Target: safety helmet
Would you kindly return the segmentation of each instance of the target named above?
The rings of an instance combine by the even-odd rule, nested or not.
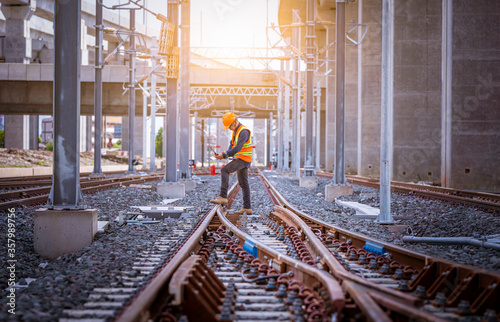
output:
[[[226,112],[228,113],[225,113],[222,119],[223,125],[224,125],[224,129],[228,129],[230,126],[237,118],[235,114],[230,112]]]

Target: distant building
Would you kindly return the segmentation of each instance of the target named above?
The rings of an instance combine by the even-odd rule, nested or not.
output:
[[[41,139],[42,143],[54,142],[53,141],[53,117],[49,117],[42,120],[42,130]]]

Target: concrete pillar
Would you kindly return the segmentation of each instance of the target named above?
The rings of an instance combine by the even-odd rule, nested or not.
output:
[[[5,115],[5,122],[4,126],[5,134],[5,148],[29,149],[29,140],[27,139],[29,136],[29,127],[26,127],[27,122],[25,121],[30,117],[26,115]]]
[[[88,65],[89,63],[89,51],[87,48],[87,26],[85,25],[85,21],[86,20],[82,19],[81,24],[81,57],[82,61],[81,64],[84,65]]]
[[[39,130],[38,115],[30,115],[29,118],[29,127],[30,131],[29,138],[29,149],[32,150],[38,150],[38,142],[39,134],[38,136]]]
[[[4,125],[5,135],[5,148],[12,148],[36,150],[38,149],[38,116],[34,115],[5,115],[5,121]]]
[[[1,10],[6,19],[5,24],[4,50],[5,62],[8,63],[29,63],[31,59],[32,53],[30,33],[30,20],[36,9],[36,1],[27,1],[26,4],[18,5],[2,3]]]
[[[143,145],[142,141],[143,133],[143,117],[134,117],[134,128],[135,132],[134,139],[134,155],[141,155],[143,152]],[[130,142],[129,135],[129,117],[122,117],[122,151],[130,151],[129,142]]]

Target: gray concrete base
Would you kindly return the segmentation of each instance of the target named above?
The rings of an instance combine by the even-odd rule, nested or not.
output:
[[[157,185],[157,190],[159,195],[160,195],[164,198],[184,198],[185,196],[185,186],[183,183],[177,182],[162,182]]]
[[[315,176],[310,176],[312,177],[300,177],[299,184],[300,187],[302,187],[306,188],[310,190],[314,190],[317,186],[317,180]]]
[[[349,185],[335,185],[331,184],[333,185],[326,185],[325,188],[325,200],[328,202],[333,202],[335,198],[345,195],[349,195],[353,194],[353,186]]]
[[[296,179],[296,174],[294,173],[289,173],[288,176],[288,178],[292,179]]]
[[[92,243],[94,237],[98,230],[97,217],[97,209],[75,210],[59,210],[37,209],[34,214],[34,251],[43,257],[54,259],[65,254],[73,253]]]
[[[184,184],[185,186],[185,192],[187,193],[192,191],[195,190],[196,186],[196,182],[194,180],[188,179],[182,179],[184,180],[179,180],[179,182]]]

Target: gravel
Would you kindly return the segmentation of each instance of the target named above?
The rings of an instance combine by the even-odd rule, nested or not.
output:
[[[16,281],[22,284],[36,278],[26,288],[16,290],[15,315],[9,313],[6,298],[8,294],[7,247],[7,213],[5,212],[0,223],[0,233],[3,241],[0,247],[2,259],[0,279],[1,290],[0,321],[53,321],[63,316],[63,309],[81,309],[88,298],[90,292],[96,287],[103,288],[110,287],[120,282],[124,272],[132,272],[132,264],[139,253],[152,248],[155,240],[169,234],[180,220],[194,224],[213,206],[207,201],[217,196],[220,183],[220,177],[201,176],[198,181],[197,189],[187,194],[185,198],[178,200],[168,205],[177,206],[190,206],[186,215],[192,219],[170,220],[160,224],[140,225],[126,225],[121,227],[114,221],[120,211],[130,211],[129,206],[159,205],[163,199],[156,193],[156,186],[159,182],[148,183],[154,189],[145,189],[125,187],[84,195],[85,204],[92,208],[98,208],[98,220],[110,221],[110,227],[105,233],[97,234],[92,244],[72,254],[65,255],[53,260],[42,258],[33,251],[33,213],[39,207],[16,207],[16,234],[15,238],[16,256]]]
[[[120,211],[128,211],[130,206],[158,205],[163,199],[155,192],[158,182],[148,183],[154,189],[145,189],[125,187],[84,195],[85,202],[89,207],[98,209],[98,220],[108,220],[111,224],[109,230],[97,235],[93,243],[77,252],[51,260],[38,256],[33,250],[33,214],[37,207],[16,207],[16,280],[21,284],[26,284],[35,278],[26,288],[16,290],[16,315],[7,313],[6,301],[8,280],[7,260],[7,212],[0,223],[2,267],[0,277],[1,292],[0,321],[53,321],[63,316],[63,309],[81,309],[95,287],[105,288],[119,285],[124,272],[133,277],[132,264],[139,253],[152,248],[158,238],[171,234],[179,222],[194,225],[213,206],[207,201],[218,196],[220,181],[220,176],[199,176],[197,188],[182,199],[168,205],[189,207],[186,219],[168,220],[160,224],[144,225],[126,225],[121,227],[114,221]],[[273,171],[265,171],[266,175],[284,196],[301,210],[311,215],[353,231],[360,232],[378,239],[391,242],[427,254],[500,272],[500,252],[471,246],[436,246],[421,244],[402,244],[402,236],[411,232],[416,236],[484,236],[500,233],[499,216],[470,208],[437,201],[418,199],[407,195],[393,194],[392,213],[413,218],[399,222],[409,228],[399,233],[392,232],[388,226],[376,224],[372,221],[353,218],[354,211],[340,207],[324,200],[325,185],[331,182],[327,179],[318,178],[318,187],[312,191],[299,187],[299,181],[286,178]],[[269,213],[273,206],[258,177],[251,176],[249,181],[252,195],[252,206],[254,213]],[[354,195],[340,198],[349,201],[356,201],[378,207],[378,190],[354,185]],[[238,210],[242,205],[242,197],[240,192],[232,208]],[[237,180],[232,175],[231,183]]]
[[[390,242],[421,253],[495,271],[500,273],[500,252],[489,248],[476,247],[467,245],[436,245],[403,243],[402,238],[406,235],[422,237],[476,237],[496,235],[500,233],[500,215],[481,211],[468,206],[456,205],[446,202],[413,197],[409,195],[397,193],[391,193],[391,212],[393,216],[401,216],[410,219],[396,220],[396,227],[402,229],[399,233],[390,230],[391,226],[377,224],[372,220],[352,218],[356,210],[339,206],[333,202],[326,202],[324,198],[325,186],[332,183],[331,179],[317,177],[317,187],[313,191],[299,186],[299,180],[287,178],[274,171],[265,171],[266,176],[284,196],[288,200],[300,210],[310,215],[348,230],[364,234],[383,241]],[[354,195],[342,196],[339,200],[359,202],[379,209],[380,203],[378,189],[353,184]]]

